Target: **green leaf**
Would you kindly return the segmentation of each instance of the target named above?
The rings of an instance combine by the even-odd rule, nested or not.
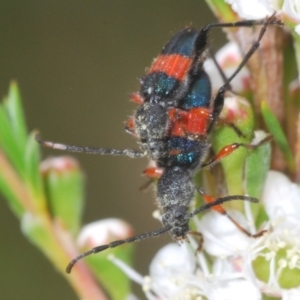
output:
[[[113,255],[123,262],[127,265],[132,265],[133,245],[124,245],[114,249],[108,249],[104,252],[89,256],[87,259],[88,264],[89,264],[99,281],[103,285],[110,295],[112,299],[126,299],[126,296],[128,296],[131,290],[131,286],[129,277],[118,267],[112,262],[108,259],[109,255]]]
[[[24,158],[24,154],[18,143],[17,143],[13,133],[9,118],[3,106],[0,106],[0,146],[4,151],[7,156],[12,162],[19,173],[21,173],[23,177],[25,173]]]
[[[269,141],[259,146],[249,153],[246,159],[245,168],[244,178],[245,178],[244,182],[246,194],[256,198],[260,199],[262,194],[267,174],[270,168],[271,156],[271,146]],[[267,215],[260,211],[262,209],[261,205],[254,204],[250,204],[252,212],[255,217],[260,216],[259,221],[256,225],[260,225],[263,221],[267,220]],[[260,131],[256,133],[257,137],[259,134],[259,140],[263,139],[267,136],[264,132]]]
[[[20,218],[23,214],[24,212],[24,208],[18,198],[13,187],[10,183],[10,175],[12,175],[7,173],[10,171],[10,164],[7,160],[6,158],[0,150],[0,190],[4,197],[7,201],[11,209],[16,215],[16,216]]]
[[[222,159],[221,163],[224,171],[226,183],[227,183],[228,194],[232,195],[237,194],[244,194],[243,187],[243,172],[245,159],[248,151],[244,148],[239,148],[223,159]],[[233,143],[248,143],[247,139],[237,137],[235,133],[229,128],[224,128],[218,131],[214,136],[213,143],[213,148],[217,154],[221,149],[223,147],[227,145],[231,145]]]
[[[41,177],[39,165],[40,161],[40,149],[34,137],[36,133],[34,132],[32,133],[31,133],[27,141],[25,153],[24,154],[25,158],[26,176],[26,180],[27,182],[30,186],[33,191],[35,197],[33,198],[37,199],[41,199],[43,194],[43,188],[42,177]]]
[[[289,170],[293,173],[295,169],[295,165],[294,158],[286,137],[277,119],[267,105],[266,101],[262,101],[261,106],[261,110],[264,121],[268,129],[273,136],[273,138],[276,143],[284,155],[286,159],[288,166]]]
[[[12,129],[12,131],[16,141],[19,145],[20,149],[24,149],[26,144],[27,137],[27,133],[25,119],[23,112],[23,108],[21,102],[21,98],[19,90],[17,85],[16,82],[12,82],[10,85],[7,102],[5,100],[5,105],[9,119]]]
[[[239,136],[235,130],[229,126],[220,126],[212,135],[213,148],[216,154],[225,146],[231,145],[235,143],[247,144],[251,141],[254,122],[252,109],[249,103],[244,99],[240,97],[227,98],[221,114],[221,118],[234,125],[243,133],[243,136]],[[224,171],[228,192],[231,195],[237,194],[244,195],[243,179],[245,158],[248,154],[249,150],[241,146],[234,151],[229,155],[223,158],[221,162]],[[237,206],[242,204],[233,204]]]
[[[264,186],[265,180],[268,172],[270,168],[271,154],[271,147],[270,142],[267,142],[262,145],[258,146],[257,148],[250,152],[246,160],[245,171],[245,189],[247,194],[257,198],[261,197]]]

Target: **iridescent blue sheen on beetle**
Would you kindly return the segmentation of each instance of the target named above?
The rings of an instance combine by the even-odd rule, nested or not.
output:
[[[168,148],[170,152],[169,151],[168,163],[172,166],[179,166],[184,168],[186,167],[190,169],[190,168],[197,167],[192,164],[198,164],[200,153],[199,149],[200,151],[201,143],[198,142],[200,141],[195,140],[191,140],[185,137],[174,136],[176,137],[171,137],[168,141]],[[172,152],[176,153],[174,154],[176,155],[172,155]]]
[[[145,100],[146,103],[148,101],[153,102],[158,102],[170,96],[170,94],[179,83],[179,80],[176,79],[162,72],[154,72],[149,74],[143,79],[143,83],[140,91],[143,96]],[[152,99],[147,99],[150,98]]]
[[[181,109],[188,110],[192,108],[201,107],[205,107],[209,108],[210,107],[211,99],[211,85],[210,80],[206,72],[202,71],[197,80],[194,84],[192,89],[185,98],[181,101],[180,106]]]
[[[199,33],[199,30],[192,28],[185,28],[177,33],[177,34],[173,36],[163,48],[161,52],[161,55],[179,54],[183,56],[190,57],[191,57],[194,51],[195,47],[195,42],[197,37]]]

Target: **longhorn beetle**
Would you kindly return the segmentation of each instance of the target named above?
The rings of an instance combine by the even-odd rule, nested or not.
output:
[[[154,61],[147,74],[141,80],[141,87],[139,92],[132,95],[132,100],[140,104],[132,118],[127,122],[126,130],[135,135],[139,139],[140,150],[126,149],[121,150],[117,149],[96,148],[75,146],[42,140],[40,136],[36,134],[36,139],[41,145],[55,149],[105,155],[122,155],[132,157],[140,157],[147,156],[157,164],[157,168],[145,170],[148,176],[158,177],[157,188],[157,198],[162,217],[163,228],[123,240],[115,241],[106,245],[98,246],[80,255],[71,261],[66,270],[69,273],[76,262],[82,258],[95,253],[124,244],[160,235],[168,231],[176,241],[185,240],[188,233],[192,233],[189,228],[189,218],[211,207],[224,214],[227,212],[219,205],[224,202],[234,200],[241,200],[257,202],[256,198],[239,195],[232,195],[216,199],[206,194],[195,186],[192,179],[196,169],[214,164],[240,147],[254,148],[269,140],[269,136],[257,145],[238,143],[229,145],[220,150],[214,158],[205,163],[209,146],[208,138],[214,124],[219,120],[219,116],[224,104],[224,94],[232,80],[246,63],[258,47],[268,25],[272,24],[281,25],[282,23],[273,16],[262,20],[246,20],[233,23],[214,23],[206,25],[200,30],[188,28],[181,31],[172,37],[163,49],[161,55]],[[208,77],[203,68],[209,30],[216,27],[250,27],[254,25],[263,25],[257,40],[249,50],[234,73],[230,76],[220,88],[214,99],[211,99],[210,82]],[[188,210],[196,192],[200,193],[207,203],[189,214]],[[262,235],[264,231],[253,235],[249,233],[230,218],[238,228],[250,236],[257,237]],[[232,124],[228,124],[240,135],[243,134]]]

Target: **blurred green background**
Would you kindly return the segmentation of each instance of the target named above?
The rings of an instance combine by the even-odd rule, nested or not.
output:
[[[20,85],[29,129],[39,129],[44,138],[62,142],[82,145],[123,148],[130,147],[137,148],[135,140],[124,132],[123,127],[124,122],[132,113],[135,106],[129,102],[128,95],[138,89],[137,78],[143,75],[145,70],[172,34],[187,25],[201,26],[215,19],[203,0],[167,1],[68,1],[0,1],[0,91],[1,97],[6,94],[11,79],[16,79]],[[137,233],[153,230],[162,226],[150,216],[155,208],[153,190],[146,193],[139,192],[139,186],[146,181],[140,174],[147,164],[147,159],[131,159],[119,157],[108,157],[81,155],[75,155],[78,159],[87,176],[85,223],[108,217],[118,217],[130,222]],[[77,299],[69,286],[37,249],[30,244],[21,234],[19,223],[1,197],[0,208],[1,248],[0,289],[1,299]],[[152,257],[161,246],[171,241],[170,237],[166,235],[157,239],[150,239],[136,245],[135,268],[144,275],[148,274],[148,267]],[[211,42],[216,48],[224,42],[224,36],[217,30],[211,34]],[[66,154],[58,151],[43,149],[44,156]]]

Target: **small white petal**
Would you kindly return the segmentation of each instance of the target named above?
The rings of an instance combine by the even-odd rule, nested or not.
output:
[[[208,298],[211,300],[242,300],[240,299],[247,300],[260,300],[261,298],[261,294],[259,290],[250,282],[242,279],[236,279],[238,280],[233,280],[219,283],[215,286],[213,286],[208,294]]]
[[[300,22],[300,2],[297,0],[285,0],[283,6],[283,10],[288,16],[296,21]]]
[[[203,217],[200,222],[201,232],[204,237],[204,247],[206,251],[210,254],[215,256],[224,257],[238,253],[239,251],[247,248],[251,241],[252,240],[243,233],[230,221],[228,217],[215,212],[210,212]],[[247,223],[244,217],[241,213],[232,210],[228,210],[228,214],[242,226],[242,227],[247,228],[246,223]]]
[[[166,268],[170,273],[178,271],[185,273],[189,273],[193,271],[195,267],[195,257],[189,249],[188,249],[186,244],[179,245],[173,243],[165,246],[159,250],[153,259],[150,265],[150,274],[152,278],[161,277],[166,277]]]
[[[287,176],[279,172],[275,171],[269,171],[265,185],[263,193],[262,200],[265,206],[266,211],[269,217],[272,218],[275,216],[277,210],[280,209],[287,214],[300,216],[300,187],[294,183],[291,182]]]
[[[226,0],[227,3],[231,5],[233,10],[242,18],[247,19],[261,19],[270,16],[274,13],[274,9],[271,6],[268,0],[250,0],[252,1],[246,0]]]
[[[235,272],[236,272],[235,263],[235,259],[227,258],[228,259],[216,258],[213,263],[213,273],[215,276],[219,276],[222,280],[222,276],[224,276],[224,274],[231,274]]]
[[[152,286],[154,290],[155,290],[166,295],[171,295],[177,292],[179,286],[185,285],[184,281],[188,275],[192,275],[196,264],[195,259],[195,255],[188,249],[186,244],[179,245],[177,244],[168,244],[158,251],[150,265],[150,276],[153,282]],[[180,282],[181,279],[184,282]]]

